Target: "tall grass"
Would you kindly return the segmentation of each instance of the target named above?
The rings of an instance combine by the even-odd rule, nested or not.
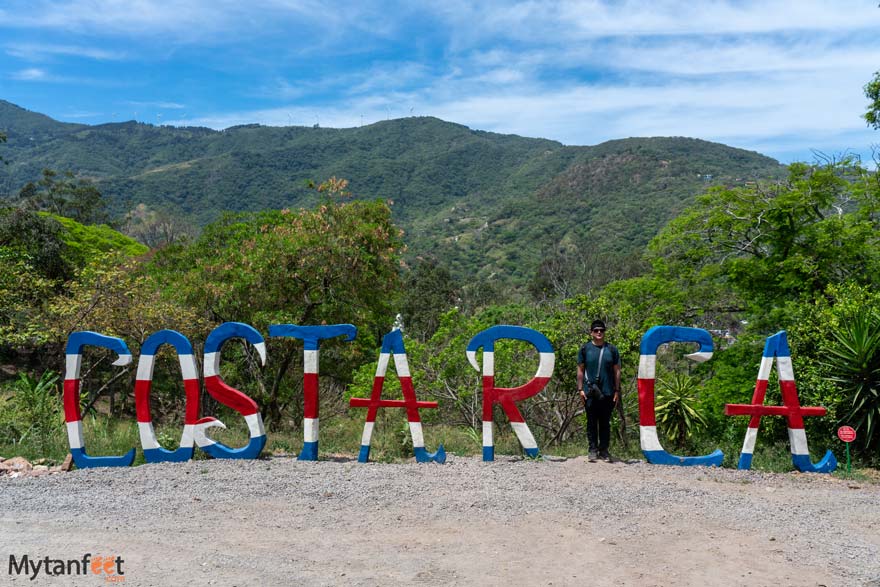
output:
[[[99,413],[84,418],[84,437],[87,453],[94,456],[121,455],[133,448],[137,449],[135,465],[144,463],[136,421],[112,419]],[[372,439],[370,460],[374,462],[406,462],[413,458],[412,446],[407,422],[403,412],[386,410],[377,418]],[[364,422],[359,416],[334,417],[321,422],[319,458],[324,459],[357,459]],[[39,437],[30,434],[20,441],[0,443],[0,457],[22,456],[30,460],[46,459],[47,464],[59,464],[69,452],[66,431],[63,422]],[[428,451],[434,451],[442,443],[448,454],[459,456],[479,456],[482,451],[482,435],[466,426],[425,425],[425,439]],[[756,448],[752,466],[755,470],[773,472],[793,472],[788,443],[759,443]],[[686,450],[667,449],[675,454],[690,455],[707,454],[719,447],[725,454],[723,467],[736,469],[742,439],[731,437],[725,441],[698,440]],[[295,456],[302,449],[302,430],[291,429],[269,432],[264,455]],[[248,431],[243,419],[234,415],[223,419],[228,429],[211,429],[211,437],[232,447],[244,446],[248,439]],[[507,423],[499,423],[495,428],[495,456],[523,454],[519,441]],[[570,458],[585,455],[587,450],[586,438],[552,446],[543,441],[538,433],[538,444],[543,455]],[[611,452],[618,461],[644,461],[635,427],[625,447],[615,433],[612,438]],[[156,427],[157,438],[165,449],[177,448],[182,430],[180,425],[168,424]],[[854,469],[853,477],[868,482],[879,482],[878,476],[868,470]],[[208,459],[207,455],[196,448],[194,460]],[[814,450],[813,459],[817,460],[823,455]]]

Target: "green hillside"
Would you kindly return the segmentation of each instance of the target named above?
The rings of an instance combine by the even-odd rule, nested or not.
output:
[[[245,211],[310,205],[316,195],[305,187],[306,180],[321,181],[333,175],[350,179],[350,188],[358,197],[392,199],[395,220],[405,231],[409,259],[423,254],[439,258],[460,278],[491,277],[519,286],[532,277],[543,255],[565,246],[571,249],[597,248],[611,261],[639,250],[659,229],[710,184],[732,184],[781,175],[784,169],[774,160],[755,153],[695,139],[679,138],[621,139],[590,147],[569,147],[554,141],[483,132],[430,117],[403,118],[350,129],[244,126],[219,131],[203,128],[159,127],[133,122],[92,126],[61,123],[0,100],[0,127],[10,138],[0,149],[9,163],[0,172],[0,194],[10,195],[46,167],[73,172],[95,180],[119,217],[142,202],[155,209],[164,209],[201,226],[225,211]]]

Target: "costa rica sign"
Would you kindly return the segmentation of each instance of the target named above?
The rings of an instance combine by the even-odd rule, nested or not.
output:
[[[135,384],[135,403],[141,447],[147,462],[177,462],[192,459],[196,447],[217,459],[256,459],[266,445],[266,434],[257,402],[224,382],[220,375],[221,350],[227,341],[240,338],[253,347],[264,366],[267,361],[266,342],[260,332],[245,323],[227,322],[214,329],[206,338],[202,374],[206,391],[217,401],[242,415],[250,432],[247,445],[234,449],[209,437],[209,428],[226,426],[214,417],[199,417],[200,382],[192,345],[186,337],[173,330],[162,330],[151,335],[141,347]],[[551,342],[539,331],[519,326],[497,325],[475,335],[465,348],[468,361],[482,375],[483,461],[494,461],[494,405],[501,405],[526,455],[537,458],[539,447],[517,404],[540,393],[551,380],[555,366],[555,354]],[[751,404],[732,404],[725,406],[725,414],[751,416],[739,462],[739,469],[749,469],[761,416],[783,416],[788,419],[793,463],[798,470],[825,473],[835,470],[837,462],[830,450],[817,465],[810,461],[802,417],[825,415],[824,407],[800,407],[785,332],[768,337]],[[416,461],[444,463],[447,455],[441,444],[434,453],[427,450],[419,410],[438,408],[438,403],[417,400],[401,331],[395,330],[384,336],[370,398],[352,398],[349,406],[367,408],[358,461],[367,463],[377,414],[380,408],[406,409]],[[699,361],[710,360],[714,349],[710,332],[697,328],[658,326],[648,330],[641,341],[638,377],[638,392],[641,448],[649,464],[721,466],[724,454],[719,450],[704,456],[674,456],[664,450],[657,434],[654,404],[654,381],[658,347],[669,342],[697,343],[698,349],[687,357]],[[79,396],[82,349],[91,345],[116,352],[116,367],[131,364],[133,356],[123,339],[85,331],[71,334],[67,342],[63,403],[70,450],[77,467],[128,466],[134,462],[135,448],[119,456],[93,456],[86,453]],[[319,444],[319,354],[321,341],[342,336],[346,342],[356,339],[357,328],[350,324],[311,326],[284,324],[269,326],[269,337],[289,337],[303,341],[304,438],[299,460],[317,460]],[[149,403],[155,356],[161,346],[170,345],[178,355],[185,395],[185,419],[178,448],[171,450],[161,446],[154,431]],[[539,363],[533,379],[515,388],[500,388],[495,385],[494,343],[505,339],[519,340],[532,344],[539,353]],[[763,406],[769,375],[775,359],[784,406]],[[382,399],[382,392],[389,364],[393,361],[404,399]],[[476,360],[482,348],[482,365]]]

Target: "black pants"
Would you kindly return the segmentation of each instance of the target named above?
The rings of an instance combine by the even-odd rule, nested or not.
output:
[[[587,416],[587,434],[590,451],[597,451],[602,452],[608,450],[610,439],[610,422],[614,407],[614,398],[602,395],[602,399],[596,400],[589,400],[586,410]]]

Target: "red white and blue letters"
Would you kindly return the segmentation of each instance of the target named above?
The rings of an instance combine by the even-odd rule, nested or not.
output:
[[[319,440],[319,358],[320,340],[344,336],[346,341],[351,341],[355,339],[358,329],[352,324],[341,324],[321,326],[300,326],[289,324],[269,326],[269,337],[290,337],[303,340],[304,346],[303,368],[304,412],[303,430],[304,438],[303,447],[298,457],[299,460],[318,460]]]
[[[693,457],[685,457],[673,455],[664,450],[659,440],[656,427],[655,402],[656,350],[662,345],[670,342],[693,343],[699,344],[698,351],[685,356],[690,359],[701,362],[709,360],[712,356],[714,347],[711,335],[708,331],[698,328],[666,326],[655,326],[648,330],[643,337],[640,344],[640,358],[637,384],[638,388],[640,431],[640,443],[642,451],[649,463],[656,464],[689,466],[693,465],[720,466],[723,460],[723,451],[717,450],[708,455]]]
[[[78,468],[84,468],[101,466],[118,467],[131,466],[135,457],[135,448],[121,456],[91,457],[85,452],[80,405],[80,372],[82,360],[82,347],[89,346],[105,348],[115,352],[119,356],[112,364],[116,366],[124,366],[131,363],[132,355],[125,342],[121,339],[88,331],[80,331],[70,335],[65,350],[66,366],[63,395],[64,411],[70,449],[74,462]]]
[[[438,402],[417,401],[401,332],[397,328],[384,336],[370,398],[350,398],[350,407],[368,407],[358,460],[363,463],[368,462],[374,425],[379,408],[405,408],[413,444],[414,452],[417,462],[432,462],[445,463],[446,454],[442,444],[435,453],[428,453],[425,448],[424,439],[419,412],[423,408],[438,408]],[[401,385],[404,400],[383,400],[381,397],[388,365],[393,355],[395,369]]]
[[[214,329],[208,336],[205,343],[204,376],[206,389],[212,397],[223,404],[239,412],[245,419],[248,426],[250,438],[248,444],[241,448],[233,449],[206,436],[206,429],[213,426],[227,428],[222,422],[213,418],[205,418],[199,421],[195,428],[195,439],[200,448],[215,458],[254,459],[259,456],[267,440],[261,415],[256,402],[243,393],[227,385],[220,377],[219,369],[221,350],[224,343],[233,338],[242,338],[254,346],[264,366],[266,362],[266,348],[264,339],[257,330],[246,324],[234,322],[227,322]]]
[[[194,433],[199,417],[200,383],[192,345],[186,337],[176,331],[168,330],[161,330],[150,336],[141,347],[135,386],[135,401],[140,440],[146,462],[183,462],[191,459],[194,452]],[[184,427],[179,446],[176,450],[172,451],[162,448],[157,439],[153,426],[149,403],[156,352],[164,344],[168,344],[176,350],[183,380],[186,400]]]
[[[801,472],[830,473],[836,469],[837,461],[830,449],[817,465],[811,462],[803,420],[803,416],[821,416],[826,414],[825,407],[801,407],[799,403],[790,351],[785,330],[767,338],[751,404],[726,404],[724,413],[729,416],[742,415],[751,415],[738,464],[738,469],[750,469],[761,416],[786,416],[788,423],[788,432],[793,465]],[[765,406],[764,401],[774,360],[777,367],[777,374],[784,406]]]
[[[555,363],[555,354],[549,340],[541,333],[533,329],[517,326],[501,325],[488,328],[474,336],[467,345],[466,354],[469,361],[476,370],[480,372],[480,366],[475,358],[478,349],[483,348],[482,384],[483,392],[483,461],[494,461],[493,408],[495,403],[499,403],[507,416],[526,454],[531,457],[538,457],[539,451],[535,439],[515,403],[531,397],[544,389],[552,376]],[[527,384],[514,388],[499,388],[495,386],[494,348],[495,342],[503,339],[523,340],[535,346],[540,355],[539,365],[535,376]]]
[[[142,344],[135,384],[135,402],[140,439],[146,462],[183,461],[193,458],[194,444],[215,458],[257,459],[267,442],[259,407],[253,399],[226,384],[220,377],[220,357],[223,344],[237,337],[252,345],[264,366],[266,362],[266,342],[258,331],[245,323],[227,322],[214,329],[206,338],[203,371],[206,390],[216,400],[243,415],[249,429],[249,443],[242,448],[231,448],[206,436],[208,428],[226,426],[214,417],[199,418],[199,378],[192,344],[183,334],[169,330],[157,331]],[[554,373],[555,355],[551,343],[542,333],[526,327],[499,325],[480,332],[470,340],[465,351],[470,364],[482,374],[483,461],[494,461],[493,412],[495,404],[501,404],[526,454],[535,458],[539,453],[537,444],[516,403],[542,392]],[[803,417],[826,415],[825,407],[800,407],[786,333],[782,331],[767,338],[751,404],[726,404],[724,414],[751,416],[739,461],[739,469],[750,469],[761,416],[786,416],[793,464],[799,471],[825,473],[835,470],[837,462],[830,450],[816,465],[810,459]],[[437,402],[417,401],[401,331],[396,329],[384,336],[370,398],[351,398],[350,407],[368,407],[358,461],[367,463],[378,408],[389,407],[406,409],[416,461],[445,463],[446,454],[441,444],[435,454],[426,451],[419,409],[439,407]],[[650,464],[720,466],[724,455],[719,449],[705,456],[686,457],[673,455],[664,450],[657,434],[655,410],[655,382],[657,351],[661,345],[672,342],[699,344],[699,349],[686,357],[700,362],[711,359],[714,347],[710,332],[699,328],[657,326],[648,330],[641,340],[638,379],[638,390],[641,449]],[[103,466],[131,466],[135,457],[135,448],[120,456],[88,456],[85,448],[80,404],[82,349],[88,345],[116,352],[115,367],[132,363],[132,354],[123,339],[86,331],[72,333],[67,341],[63,402],[68,439],[74,462],[80,468]],[[350,342],[358,334],[354,325],[301,326],[286,324],[269,326],[269,336],[304,340],[304,445],[299,460],[318,460],[319,415],[318,404],[319,349],[322,340],[343,336]],[[150,397],[156,353],[166,343],[177,352],[186,398],[184,427],[179,446],[173,450],[164,449],[157,440],[150,411]],[[504,338],[532,343],[541,357],[535,376],[526,384],[510,389],[495,386],[495,342]],[[381,398],[387,369],[392,357],[402,390],[402,401]],[[763,404],[775,360],[784,405],[771,407]],[[477,352],[482,349],[482,369],[477,361]]]

